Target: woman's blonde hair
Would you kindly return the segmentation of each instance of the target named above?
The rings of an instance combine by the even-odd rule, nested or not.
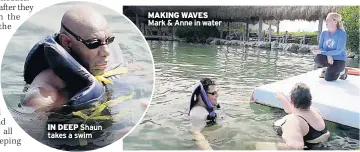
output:
[[[331,17],[333,20],[337,21],[337,28],[339,28],[343,30],[345,30],[344,27],[342,20],[342,16],[339,14],[335,12],[332,12],[328,14],[327,17]]]

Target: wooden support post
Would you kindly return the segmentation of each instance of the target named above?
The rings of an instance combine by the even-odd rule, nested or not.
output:
[[[231,35],[230,34],[230,22],[228,20],[227,25],[227,36]]]
[[[175,37],[176,31],[176,30],[175,26],[172,26],[172,39],[174,42],[176,35]]]
[[[138,14],[136,14],[136,26],[140,29],[141,29],[139,23]]]
[[[262,27],[263,21],[261,17],[259,19],[258,25],[259,23],[258,36],[258,41],[261,41],[262,39]]]
[[[143,32],[145,35],[146,31],[146,25],[143,21]]]
[[[246,29],[245,36],[245,40],[248,41],[249,41],[249,20],[247,20],[246,23],[246,27],[245,31]]]
[[[271,36],[272,38],[271,34],[272,36],[272,31],[271,27],[272,25],[270,23],[269,28],[269,33],[268,34],[269,42],[271,42]]]
[[[158,29],[158,36],[162,36],[161,26],[159,26]]]
[[[224,24],[221,24],[220,27],[220,39],[223,39],[223,32]]]
[[[325,18],[321,17],[319,19],[318,31],[318,35],[317,37],[318,43],[322,32],[323,20]]]
[[[144,34],[144,27],[143,29],[144,25],[143,22],[140,22],[140,29],[139,29],[142,34]]]

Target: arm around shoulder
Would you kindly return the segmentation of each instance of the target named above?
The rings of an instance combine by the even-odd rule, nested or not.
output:
[[[22,101],[22,105],[27,106],[25,107],[30,107],[38,111],[51,111],[56,110],[62,106],[63,104],[67,103],[67,92],[63,91],[59,91],[64,89],[61,88],[65,88],[65,84],[52,70],[48,69],[41,72],[41,73],[36,76],[27,92],[24,101]]]
[[[22,102],[23,106],[30,107],[36,110],[45,111],[45,112],[54,110],[55,109],[59,106],[57,100],[58,102],[61,98],[58,91],[53,88],[54,87],[49,86],[47,87],[36,87],[30,88],[30,90],[26,93],[26,97],[25,98]]]

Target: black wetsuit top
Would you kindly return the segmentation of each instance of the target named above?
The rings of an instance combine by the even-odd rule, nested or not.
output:
[[[325,128],[323,130],[319,131],[315,130],[307,121],[307,120],[303,118],[304,117],[297,115],[300,117],[305,120],[309,127],[309,132],[303,137],[304,141],[312,140],[317,138],[326,133],[327,133],[327,129],[326,125]]]
[[[303,138],[305,148],[303,149],[307,150],[311,149],[314,146],[318,144],[319,143],[309,143],[305,141],[312,140],[313,140],[321,136],[326,133],[327,133],[327,130],[328,132],[326,125],[325,128],[323,130],[319,131],[314,129],[308,122],[308,121],[301,116],[297,115],[298,116],[305,120],[305,121],[308,125],[309,126],[309,130],[308,132]],[[279,128],[275,128],[278,133],[278,135],[282,136],[282,132],[281,127],[284,123],[285,125],[286,119],[281,126]]]

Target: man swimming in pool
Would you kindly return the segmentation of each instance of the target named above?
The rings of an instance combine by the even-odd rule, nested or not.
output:
[[[114,41],[115,37],[111,33],[107,20],[99,13],[90,7],[79,5],[80,6],[75,6],[66,11],[62,18],[60,31],[54,35],[54,40],[63,48],[81,65],[93,76],[98,76],[109,70],[114,68],[115,65],[109,65],[109,58],[110,54],[109,47]],[[27,81],[29,89],[23,102],[23,106],[31,107],[39,111],[55,111],[59,109],[69,101],[69,94],[66,82],[57,75],[52,68],[48,68],[38,73],[35,78],[31,79],[31,82]],[[24,76],[26,73],[32,73],[33,69],[25,69]],[[37,66],[36,68],[41,68],[41,66]]]
[[[201,132],[206,126],[208,126],[212,125],[216,123],[216,119],[217,117],[215,111],[219,107],[217,101],[218,94],[216,85],[214,81],[208,78],[203,78],[196,86],[192,94],[191,99],[190,106],[190,110],[189,114],[190,118],[192,134],[194,138],[196,141],[196,143],[201,149],[206,150],[212,150],[212,149],[209,143]]]

